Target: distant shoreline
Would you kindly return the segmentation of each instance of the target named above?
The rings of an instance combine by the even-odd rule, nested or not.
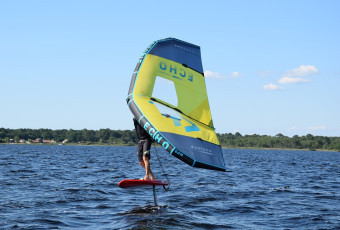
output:
[[[84,129],[82,130],[65,129],[61,130],[43,129],[14,129],[0,128],[0,143],[16,143],[47,144],[64,144],[102,146],[135,146],[138,142],[135,131],[136,130],[113,130],[109,129],[91,130]],[[249,149],[271,149],[290,150],[333,151],[340,151],[340,137],[314,136],[310,134],[303,136],[296,135],[292,137],[285,136],[280,133],[274,136],[253,134],[251,135],[243,135],[238,132],[234,133],[216,133],[220,145],[224,148]]]
[[[73,143],[61,144],[41,143],[30,143],[32,144],[24,143],[0,143],[0,145],[24,145],[43,146],[86,146],[103,147],[107,146],[118,147],[137,147],[137,144],[131,145],[124,145],[104,144],[97,143],[91,144],[81,144]],[[222,149],[240,149],[259,150],[272,150],[291,151],[308,151],[312,152],[316,151],[321,152],[340,152],[340,150],[336,150],[318,149],[309,149],[279,148],[266,148],[246,147],[228,147],[222,146]],[[158,145],[155,147],[163,147],[159,145]],[[154,147],[156,146],[151,146]]]

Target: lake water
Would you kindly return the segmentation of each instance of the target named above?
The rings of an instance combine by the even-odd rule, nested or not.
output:
[[[223,149],[227,168],[231,172],[219,172],[193,168],[173,157],[160,148],[153,148],[151,162],[156,179],[165,179],[157,159],[155,149],[171,183],[170,191],[165,191],[160,187],[156,188],[159,207],[153,207],[152,188],[122,189],[116,185],[122,179],[144,177],[143,169],[138,165],[135,147],[65,146],[21,145],[0,145],[0,229],[229,229],[340,229],[340,153],[336,152]]]

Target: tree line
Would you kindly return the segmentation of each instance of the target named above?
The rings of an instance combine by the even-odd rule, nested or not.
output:
[[[53,140],[58,143],[64,142],[67,143],[96,144],[124,145],[133,145],[137,143],[136,135],[134,130],[116,130],[106,129],[92,130],[84,129],[80,130],[66,129],[55,130],[49,129],[10,129],[0,128],[0,143],[6,143],[13,142],[18,143],[22,139],[31,142],[35,139],[40,138],[44,140]]]
[[[92,130],[84,129],[80,130],[66,129],[55,130],[49,129],[10,129],[0,128],[0,143],[8,143],[12,142],[19,143],[22,139],[30,142],[39,138],[46,140],[54,140],[57,144],[67,140],[67,143],[96,144],[119,145],[137,145],[137,140],[135,130],[116,130],[106,129]],[[262,135],[252,134],[254,135],[241,135],[238,131],[234,134],[231,133],[217,134],[219,140],[222,147],[233,148],[285,148],[290,149],[331,150],[340,151],[340,137],[314,136],[310,134],[303,136],[296,135],[292,137],[285,136],[282,134],[278,134],[274,136]]]
[[[240,148],[273,148],[302,149],[317,150],[315,149],[324,150],[331,150],[340,151],[340,137],[315,136],[308,134],[304,136],[300,136],[296,135],[292,137],[285,136],[280,133],[274,136],[262,135],[256,135],[258,134],[250,135],[246,135],[242,136],[240,133],[236,132],[235,134],[227,133],[229,134],[217,134],[220,141],[220,143],[223,147]]]

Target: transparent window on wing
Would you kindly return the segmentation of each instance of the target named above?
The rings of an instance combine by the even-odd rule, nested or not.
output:
[[[175,107],[177,107],[178,103],[178,100],[175,86],[174,82],[164,78],[157,76],[156,77],[155,84],[153,90],[152,97],[158,99],[159,99]]]

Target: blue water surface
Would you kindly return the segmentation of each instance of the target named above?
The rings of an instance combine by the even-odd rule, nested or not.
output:
[[[162,187],[157,188],[158,207],[154,207],[152,188],[122,189],[117,186],[119,181],[128,178],[139,178],[144,176],[144,171],[137,163],[136,147],[126,147],[26,145],[0,145],[0,229],[229,229],[340,229],[340,153],[336,152],[226,149],[222,150],[229,172],[220,172],[193,168],[171,156],[161,148],[153,148],[151,162],[154,173],[158,179],[163,179],[167,176],[171,183],[170,191],[164,191]],[[163,174],[156,155],[158,156],[167,175]]]

